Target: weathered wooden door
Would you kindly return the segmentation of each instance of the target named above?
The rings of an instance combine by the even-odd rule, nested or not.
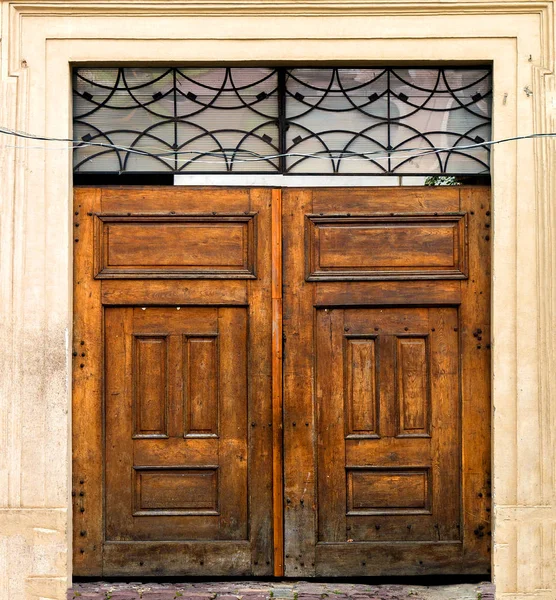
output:
[[[272,575],[272,469],[270,243],[270,190],[253,190],[144,188],[140,189],[75,189],[74,455],[74,573],[78,575]]]
[[[490,458],[489,447],[490,411],[489,339],[490,221],[488,188],[445,188],[295,189],[283,191],[284,231],[284,323],[285,571],[290,576],[428,575],[438,573],[487,573],[489,565]]]
[[[489,195],[488,188],[257,189],[163,188],[77,189],[75,194],[74,369],[74,573],[78,575],[223,575],[350,576],[488,572],[490,494],[489,303],[490,292]]]

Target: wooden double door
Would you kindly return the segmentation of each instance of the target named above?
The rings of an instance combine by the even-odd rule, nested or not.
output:
[[[490,543],[490,379],[489,306],[490,298],[489,189],[483,187],[306,189],[140,187],[136,188],[76,188],[74,218],[73,469],[74,574],[86,576],[314,576],[419,575],[488,572]]]

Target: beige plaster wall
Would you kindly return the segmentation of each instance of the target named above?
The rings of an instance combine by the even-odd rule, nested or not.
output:
[[[439,61],[446,60],[494,61],[494,138],[556,130],[554,1],[475,1],[318,0],[257,2],[253,0],[170,1],[62,0],[16,2],[2,0],[0,15],[0,125],[63,138],[71,136],[70,63],[211,62],[286,61]],[[64,144],[45,144],[1,136],[0,157],[0,600],[40,599],[62,600],[71,579],[70,462],[71,249],[72,243],[70,152]],[[493,569],[499,599],[556,599],[556,459],[555,270],[556,139],[508,143],[495,149],[493,159],[494,232],[493,237],[493,402],[494,518]]]

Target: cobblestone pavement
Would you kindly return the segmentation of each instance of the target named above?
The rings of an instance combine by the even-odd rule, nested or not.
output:
[[[68,600],[239,600],[436,600],[494,600],[494,586],[489,583],[445,585],[434,586],[385,584],[377,585],[362,583],[328,583],[299,581],[249,582],[197,582],[178,583],[100,582],[75,583],[72,589],[68,590]]]

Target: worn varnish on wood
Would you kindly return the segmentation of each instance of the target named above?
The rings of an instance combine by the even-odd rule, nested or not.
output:
[[[361,217],[308,215],[306,219],[308,240],[310,244],[307,279],[311,281],[326,280],[450,279],[466,277],[466,263],[465,214],[430,216],[367,216]]]
[[[113,278],[119,279],[126,278],[152,279],[169,278],[225,278],[255,278],[255,251],[256,213],[250,214],[211,216],[183,215],[95,215],[95,277],[104,279]]]
[[[323,576],[404,575],[488,572],[490,541],[490,323],[490,213],[488,188],[289,189],[133,188],[76,189],[75,221],[73,418],[74,574],[79,575]]]
[[[75,190],[75,286],[73,440],[74,508],[74,574],[79,575],[272,575],[274,550],[273,527],[273,427],[271,373],[271,190],[173,189],[150,188],[90,189]]]
[[[291,576],[428,575],[438,573],[489,573],[490,558],[490,364],[489,321],[490,283],[489,188],[288,189],[283,192],[284,228],[284,358],[285,570]]]

